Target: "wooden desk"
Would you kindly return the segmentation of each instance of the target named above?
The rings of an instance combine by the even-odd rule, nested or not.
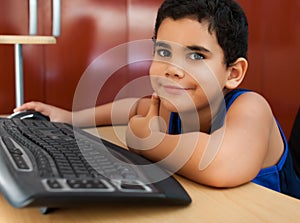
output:
[[[146,206],[142,204],[136,205],[121,204],[105,205],[100,205],[88,207],[66,208],[59,209],[47,215],[42,215],[38,208],[31,208],[17,209],[10,206],[4,198],[0,195],[0,223],[41,223],[45,222],[58,223],[77,223],[120,222],[124,223],[129,222],[146,223],[151,222],[155,223],[176,222],[193,222],[216,223],[224,222],[233,223],[254,223],[258,222],[265,223],[287,223],[300,222],[300,200],[295,199],[270,190],[251,183],[236,188],[228,189],[216,189],[200,185],[178,176],[176,176],[192,198],[192,204],[186,207],[158,206]],[[98,129],[99,133],[102,137],[121,145],[124,138],[124,126],[112,128],[113,127],[103,127]],[[98,131],[87,130],[92,133],[98,135]]]

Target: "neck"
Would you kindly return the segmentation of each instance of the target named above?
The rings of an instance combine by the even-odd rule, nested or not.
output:
[[[181,112],[180,115],[182,122],[182,131],[185,132],[191,132],[198,131],[202,132],[209,133],[210,131],[212,120],[212,116],[209,108],[206,109],[206,111],[200,110],[202,111],[188,112]]]
[[[190,111],[180,112],[179,113],[181,120],[182,128],[182,132],[198,132],[198,131],[209,134],[213,131],[219,128],[223,123],[224,116],[226,111],[224,105],[223,100],[220,102],[216,102],[211,106],[207,106],[200,109],[194,111]]]
[[[201,132],[209,134],[211,133],[211,130],[215,130],[215,129],[220,127],[220,123],[219,120],[223,120],[222,117],[224,117],[225,107],[224,109],[223,99],[221,100],[213,100],[210,105],[204,106],[194,111],[189,111],[179,112],[182,128],[182,133],[191,132]],[[170,116],[171,111],[162,106],[160,106],[160,110],[159,114],[164,120],[166,124],[165,126],[169,126],[169,122]]]

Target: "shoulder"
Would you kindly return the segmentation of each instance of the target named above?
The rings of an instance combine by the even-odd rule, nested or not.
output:
[[[228,110],[227,115],[229,116],[233,116],[237,117],[242,116],[252,117],[254,118],[267,120],[272,121],[273,119],[273,115],[272,110],[268,102],[263,96],[258,93],[251,91],[244,93],[237,97]]]
[[[269,145],[271,138],[272,132],[278,132],[278,130],[272,110],[269,104],[265,98],[261,95],[255,92],[246,92],[238,97],[233,103],[228,110],[226,116],[226,131],[232,135],[236,136],[237,141],[241,140],[240,143],[235,144],[239,146],[236,148],[244,146],[244,148],[253,149],[253,152],[261,155],[261,157],[266,157],[269,149]],[[278,133],[275,138],[281,140],[280,134]]]
[[[220,179],[219,183],[226,186],[238,185],[252,180],[264,166],[270,166],[269,158],[271,151],[269,144],[273,139],[271,134],[275,128],[274,119],[270,106],[265,98],[260,94],[253,92],[246,92],[239,96],[235,100],[227,111],[224,126],[215,133],[218,134],[223,134],[220,149],[215,161],[215,165],[212,165],[212,173],[216,172],[218,177],[213,177]],[[235,160],[231,162],[224,162],[229,159]],[[280,140],[280,137],[276,135],[276,141]],[[273,156],[278,157],[278,153]],[[224,174],[224,178],[220,177]]]

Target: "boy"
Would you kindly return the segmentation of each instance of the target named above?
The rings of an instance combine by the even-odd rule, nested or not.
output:
[[[154,93],[151,99],[142,98],[137,102],[130,99],[121,100],[95,108],[95,117],[88,116],[93,113],[91,108],[73,113],[73,123],[71,112],[37,102],[26,103],[14,111],[33,109],[51,117],[51,121],[67,122],[79,126],[91,125],[95,119],[97,125],[103,125],[112,124],[111,113],[114,105],[129,112],[120,111],[116,124],[128,123],[128,129],[126,133],[127,146],[132,150],[150,159],[166,166],[169,170],[174,171],[196,182],[217,187],[233,187],[251,181],[272,189],[295,197],[300,198],[300,181],[294,170],[284,134],[274,118],[271,110],[265,99],[256,93],[238,88],[244,77],[248,66],[247,57],[248,26],[246,16],[238,4],[232,0],[165,0],[158,11],[155,28],[153,61],[149,72]]]

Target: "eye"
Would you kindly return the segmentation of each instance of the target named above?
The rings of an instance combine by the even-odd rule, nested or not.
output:
[[[192,54],[191,52],[188,56],[189,59],[194,60],[202,60],[206,58],[202,55],[202,54],[194,52]]]
[[[159,56],[162,57],[170,57],[171,56],[171,52],[169,50],[163,49],[159,49],[156,51]]]

